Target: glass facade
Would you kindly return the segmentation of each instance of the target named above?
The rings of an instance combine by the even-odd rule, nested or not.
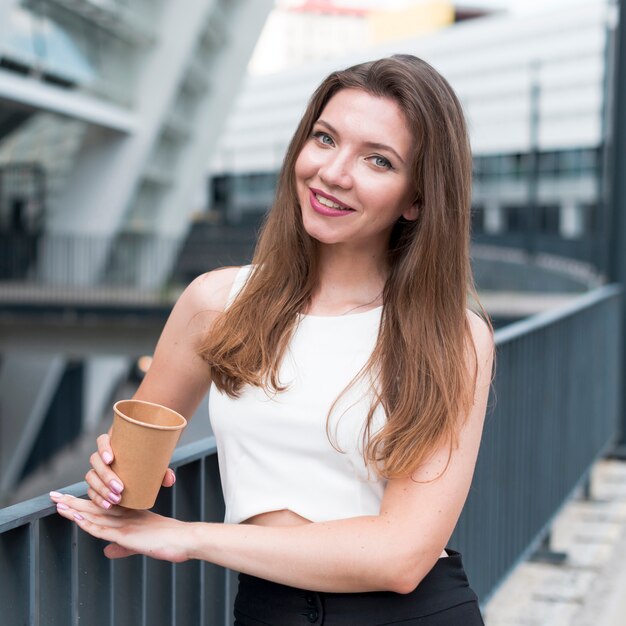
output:
[[[538,152],[538,172],[543,177],[556,177],[560,178],[588,174],[597,175],[599,167],[599,150],[595,148],[578,149]],[[515,154],[504,154],[474,157],[474,181],[489,183],[501,180],[524,180],[531,176],[533,155],[526,153],[519,153]]]
[[[149,25],[154,18],[160,3],[155,2],[150,10],[146,2],[99,0],[83,1],[56,0],[40,1],[26,0],[9,11],[6,41],[0,49],[0,67],[69,88],[84,90],[126,106],[132,105],[137,63],[140,59],[142,47],[150,41]]]
[[[594,233],[601,174],[601,148],[578,148],[568,150],[548,151],[532,154],[481,155],[474,158],[473,170],[474,176],[473,233],[502,236],[524,233],[530,229],[540,234],[571,239],[581,239]],[[534,216],[526,216],[532,197],[535,197],[536,212]],[[491,220],[486,218],[486,204],[490,204]],[[493,212],[498,214],[494,219]]]
[[[57,203],[74,163],[86,129],[86,123],[57,115],[41,112],[29,113],[16,118],[6,111],[4,116],[15,120],[3,134],[0,122],[0,176],[2,188],[0,192],[0,231],[9,232],[18,230],[30,232],[44,228],[47,220],[57,207]],[[22,217],[15,217],[16,211],[21,213]],[[34,185],[38,192],[33,192]]]

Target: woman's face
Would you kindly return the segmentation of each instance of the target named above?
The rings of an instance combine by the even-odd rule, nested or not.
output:
[[[410,220],[417,219],[417,207],[413,204],[414,190],[411,184],[409,165],[413,142],[406,118],[397,103],[389,98],[373,96],[359,89],[342,89],[330,99],[313,128],[296,161],[295,170],[297,190],[304,226],[308,234],[323,244],[351,243],[370,250],[387,248],[393,225],[401,215]]]

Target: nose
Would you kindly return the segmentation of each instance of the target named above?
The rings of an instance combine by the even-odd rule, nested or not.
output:
[[[349,155],[337,150],[335,151],[329,151],[325,160],[321,165],[318,172],[321,181],[330,187],[339,187],[345,189],[351,188],[353,182],[349,159]]]

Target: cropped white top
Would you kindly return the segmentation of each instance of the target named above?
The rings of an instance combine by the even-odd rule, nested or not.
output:
[[[244,386],[240,397],[232,399],[212,385],[209,396],[209,416],[216,440],[221,480],[226,506],[225,523],[238,523],[263,512],[288,509],[312,521],[323,521],[363,515],[378,515],[386,482],[370,468],[369,476],[362,454],[362,436],[370,403],[367,384],[362,380],[342,396],[332,413],[328,438],[326,432],[326,422],[330,406],[367,361],[375,345],[380,322],[382,306],[365,312],[336,316],[301,315],[297,326],[279,370],[279,381],[289,386],[284,392],[274,393],[252,386]],[[252,266],[244,266],[237,275],[229,298],[229,305],[244,284]],[[374,414],[372,432],[381,427],[385,418],[384,410],[379,406]],[[333,448],[332,440],[344,453]]]

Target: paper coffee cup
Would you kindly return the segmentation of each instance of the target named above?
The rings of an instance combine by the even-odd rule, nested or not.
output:
[[[115,457],[110,467],[120,478],[124,485],[120,504],[125,507],[135,509],[149,509],[154,505],[171,457],[182,431],[188,422],[184,417],[172,409],[153,403],[137,400],[122,400],[115,403],[111,439],[111,446]]]

